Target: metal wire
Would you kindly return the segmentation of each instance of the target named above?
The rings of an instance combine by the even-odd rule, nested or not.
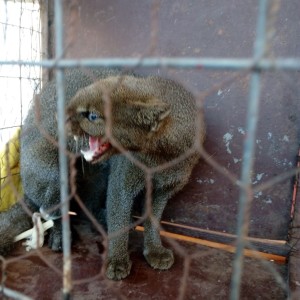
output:
[[[252,58],[238,59],[207,58],[179,57],[159,57],[127,58],[115,58],[106,57],[108,58],[96,59],[64,59],[56,60],[28,61],[23,60],[19,61],[0,61],[0,65],[13,65],[40,66],[44,68],[67,68],[90,67],[94,68],[99,67],[128,67],[133,68],[138,66],[141,67],[156,67],[169,68],[192,69],[205,70],[203,69],[216,70],[229,70],[233,71],[248,70],[263,70],[267,71],[286,70],[300,70],[300,59],[296,58],[279,58],[275,60],[265,58],[258,61]]]
[[[65,96],[64,81],[65,83],[64,69],[56,68],[57,98],[58,130],[59,150],[59,158],[60,180],[60,188],[62,221],[63,237],[63,291],[64,299],[69,299],[71,294],[72,285],[71,272],[71,249],[70,234],[69,205],[68,197],[69,193],[68,188],[68,165],[66,153],[66,143],[65,120]],[[56,59],[58,60],[62,58],[64,53],[64,48],[63,19],[63,4],[61,0],[55,0],[55,21],[56,35],[55,33]]]
[[[37,66],[56,69],[57,94],[58,102],[57,108],[58,116],[59,148],[60,179],[61,193],[61,208],[63,224],[63,253],[64,257],[63,276],[63,291],[64,299],[69,299],[72,291],[70,227],[68,214],[69,208],[68,198],[69,194],[68,187],[68,167],[66,154],[65,117],[64,68],[91,67],[154,67],[186,69],[230,70],[235,71],[247,70],[252,72],[250,82],[246,126],[247,135],[245,139],[243,153],[243,162],[239,187],[240,187],[238,218],[237,223],[237,242],[231,281],[230,300],[239,300],[241,288],[241,280],[243,272],[243,265],[244,251],[248,234],[249,218],[249,211],[254,191],[251,186],[251,176],[255,154],[255,145],[260,99],[261,71],[292,70],[300,71],[300,58],[281,58],[276,60],[265,57],[267,12],[271,1],[265,0],[260,0],[253,57],[240,59],[228,59],[181,57],[152,57],[130,58],[120,57],[97,59],[64,59],[63,10],[63,0],[55,0],[55,43],[56,55],[55,59],[43,60],[38,62],[18,60],[14,61],[0,61],[0,65]],[[188,278],[188,271],[191,261],[191,257],[186,257],[185,264],[184,277]],[[184,298],[186,280],[183,279],[179,297]],[[12,291],[5,289],[6,294]]]
[[[243,269],[243,263],[245,243],[248,235],[249,225],[249,213],[250,207],[253,197],[253,193],[251,189],[252,182],[252,172],[254,160],[256,133],[258,118],[260,98],[261,75],[259,70],[254,70],[251,76],[249,91],[249,97],[247,113],[247,120],[246,125],[247,131],[247,135],[245,139],[243,153],[243,159],[241,179],[244,188],[240,189],[239,205],[237,227],[237,240],[236,253],[233,265],[233,270],[231,286],[231,291],[230,300],[238,300],[240,295],[241,281]],[[268,4],[268,0],[260,0],[258,20],[257,23],[256,38],[254,46],[254,60],[258,60],[262,58],[265,52],[266,36],[266,25]]]

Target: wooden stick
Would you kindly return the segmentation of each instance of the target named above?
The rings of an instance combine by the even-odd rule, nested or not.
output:
[[[225,232],[221,232],[205,229],[198,228],[193,226],[191,226],[175,223],[165,221],[161,221],[161,223],[167,225],[191,230],[196,231],[201,233],[205,233],[217,236],[227,237],[229,238],[236,239],[236,235],[227,233]],[[245,240],[253,242],[257,242],[264,243],[272,245],[285,245],[287,241],[283,240],[275,240],[259,238],[250,237],[246,237]]]
[[[173,233],[165,231],[160,231],[161,236],[179,240],[193,243],[205,246],[230,252],[231,253],[235,253],[236,247],[229,245],[219,243],[192,237]],[[244,251],[244,255],[248,257],[258,258],[267,260],[271,261],[275,261],[282,264],[286,263],[286,257],[280,255],[270,254],[258,251],[246,249]],[[144,231],[144,227],[140,226],[136,226],[135,229],[138,231]]]
[[[174,232],[180,234],[184,236],[188,236],[204,240],[227,245],[234,244],[236,240],[236,235],[223,232],[215,231],[182,224],[174,223],[165,221],[161,221],[161,223],[164,227],[167,232]],[[249,237],[245,237],[245,240],[250,244],[245,247],[251,250],[252,246],[257,252],[263,252],[286,257],[288,256],[291,249],[287,242],[283,240],[277,240],[258,238]],[[140,217],[134,216],[135,219]]]

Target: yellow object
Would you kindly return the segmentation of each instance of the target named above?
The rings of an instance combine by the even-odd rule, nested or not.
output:
[[[18,129],[12,138],[11,138],[0,152],[0,164],[1,162],[0,177],[1,182],[0,191],[0,211],[4,211],[10,208],[13,204],[17,202],[19,198],[23,196],[23,192],[20,175],[20,127]]]

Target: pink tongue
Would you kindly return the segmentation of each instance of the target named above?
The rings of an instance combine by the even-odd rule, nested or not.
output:
[[[81,150],[81,152],[86,160],[91,162],[98,158],[111,147],[110,143],[108,142],[102,143],[101,137],[97,137],[89,136],[89,148],[91,149],[84,151],[85,150]]]
[[[100,148],[101,143],[101,139],[102,138],[98,137],[89,136],[89,142],[90,150],[95,151]]]

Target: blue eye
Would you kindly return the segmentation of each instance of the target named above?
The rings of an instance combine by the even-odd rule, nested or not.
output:
[[[87,117],[89,121],[93,122],[99,119],[99,115],[95,112],[89,112]]]

